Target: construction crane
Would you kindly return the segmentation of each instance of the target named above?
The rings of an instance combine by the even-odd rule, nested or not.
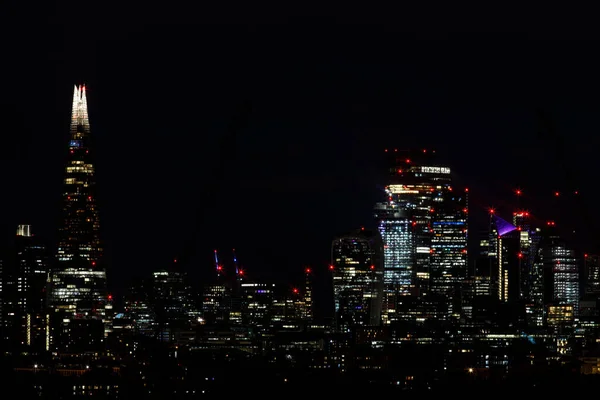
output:
[[[217,278],[219,278],[221,277],[222,269],[222,265],[219,264],[218,256],[218,252],[215,248],[214,252],[214,256],[215,268],[217,274]]]
[[[218,161],[215,165],[215,169],[211,175],[211,179],[203,192],[206,193],[205,199],[207,200],[201,211],[196,213],[197,217],[194,225],[196,229],[183,246],[177,258],[182,265],[188,264],[194,255],[197,247],[198,238],[206,212],[216,205],[219,191],[224,184],[226,169],[231,167],[235,164],[236,150],[236,146],[239,133],[247,126],[252,108],[251,102],[245,99],[238,104],[232,116],[230,123],[225,131],[220,144]],[[218,277],[222,271],[222,266],[217,265]],[[217,253],[215,249],[215,259],[218,260]]]
[[[240,283],[244,277],[245,272],[244,271],[239,265],[235,249],[232,249],[233,258],[235,269],[236,276],[236,280]]]

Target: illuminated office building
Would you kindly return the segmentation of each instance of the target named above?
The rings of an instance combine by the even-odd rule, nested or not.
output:
[[[562,306],[572,306],[572,311],[575,318],[578,318],[580,295],[579,260],[574,250],[557,234],[554,222],[548,222],[538,253],[539,258],[538,262],[543,271],[543,287],[544,301],[545,305]]]
[[[586,290],[585,290],[587,294],[592,294],[596,296],[600,296],[600,256],[596,255],[586,254],[584,256],[584,267],[586,282]]]
[[[304,294],[303,292],[304,301],[302,313],[302,319],[305,321],[311,321],[313,318],[313,273],[311,267],[306,267],[305,269]]]
[[[202,317],[208,324],[221,324],[229,321],[231,309],[231,288],[223,283],[219,282],[204,285],[202,292]]]
[[[199,315],[198,311],[191,294],[191,289],[186,282],[186,274],[175,271],[158,271],[153,273],[152,286],[152,300],[157,306],[157,314],[160,310],[160,315],[156,316],[169,323],[182,322],[188,322],[196,320]]]
[[[242,303],[242,310],[241,312],[243,324],[252,326],[256,328],[260,331],[266,330],[271,325],[271,312],[274,296],[275,285],[264,283],[241,283]]]
[[[501,302],[506,302],[518,299],[519,287],[520,267],[521,261],[524,261],[523,255],[520,251],[521,239],[520,232],[516,226],[498,216],[494,209],[490,209],[489,214],[490,218],[489,227],[489,231],[485,233],[485,238],[480,241],[480,252],[482,264],[479,270],[484,272],[489,277],[490,291],[490,295]]]
[[[46,289],[48,274],[48,256],[45,245],[32,234],[30,225],[19,225],[16,234],[12,248],[6,259],[5,267],[2,273],[4,288],[2,299],[3,307],[3,331],[6,339],[8,339],[12,346],[27,346],[29,351],[40,351],[45,349],[46,327]]]
[[[379,325],[380,322],[384,279],[383,274],[383,246],[379,232],[361,229],[335,238],[332,243],[332,262],[330,268],[333,275],[333,282],[336,324],[340,330],[359,325]],[[396,276],[397,271],[390,271],[389,281],[393,282],[392,278]],[[384,229],[383,234],[389,233]]]
[[[459,300],[462,285],[467,276],[467,192],[461,193],[456,193],[452,190],[446,190],[439,193],[435,200],[435,214],[432,224],[431,253],[430,266],[430,293],[439,299],[440,304],[438,317],[442,318],[453,315],[459,318],[461,308]]]
[[[466,275],[466,265],[467,211],[466,192],[455,191],[451,184],[451,170],[436,160],[435,151],[408,151],[386,150],[389,169],[388,183],[385,188],[386,200],[375,205],[375,216],[384,246],[384,291],[382,313],[382,320],[387,323],[402,319],[424,319],[439,316],[440,309],[451,310],[446,307],[451,301],[451,293],[455,291]],[[437,247],[439,252],[433,257]]]
[[[50,317],[52,324],[52,333],[51,337],[53,349],[70,352],[76,349],[84,349],[88,346],[98,347],[104,338],[94,336],[109,327],[106,310],[110,308],[106,287],[106,277],[99,234],[99,223],[95,184],[95,169],[91,159],[90,129],[85,86],[75,86],[70,131],[71,135],[64,183],[62,224],[60,228],[57,252],[57,264],[52,272],[50,282]],[[83,336],[77,337],[80,332]],[[93,333],[87,334],[88,330]]]
[[[156,310],[151,299],[152,297],[152,280],[140,280],[134,285],[130,287],[125,296],[124,301],[124,318],[133,321],[133,328],[135,334],[147,336],[155,336],[157,333],[156,314]]]

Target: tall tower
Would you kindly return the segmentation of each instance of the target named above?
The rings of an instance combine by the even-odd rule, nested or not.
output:
[[[312,320],[313,316],[313,282],[312,269],[309,267],[305,267],[305,280],[304,285],[305,283],[304,294],[304,302],[303,319],[308,322]]]
[[[343,331],[356,326],[378,326],[381,321],[381,309],[383,298],[384,267],[383,262],[384,252],[382,239],[379,232],[361,229],[339,236],[332,241],[332,257],[330,269],[333,275],[333,283],[336,326],[338,330]]]
[[[57,264],[51,275],[50,318],[54,320],[52,331],[53,348],[71,352],[78,349],[98,346],[103,339],[96,334],[104,331],[106,320],[107,299],[106,284],[106,274],[102,259],[102,251],[99,235],[99,222],[95,191],[95,169],[90,157],[90,128],[87,105],[86,90],[84,85],[75,87],[73,99],[68,159],[65,172],[62,223],[60,227],[57,252]],[[70,331],[70,335],[61,335],[66,331]],[[93,339],[82,339],[89,336]]]
[[[2,279],[4,283],[4,288],[2,299],[4,338],[8,340],[11,346],[16,349],[26,345],[28,352],[44,350],[45,344],[46,300],[46,287],[48,268],[48,259],[45,245],[32,235],[30,225],[19,225],[16,235],[2,272]]]
[[[467,213],[466,193],[455,192],[451,184],[451,169],[436,161],[435,151],[397,151],[387,151],[389,175],[386,189],[386,201],[375,204],[375,216],[384,246],[384,291],[381,321],[385,324],[404,319],[408,320],[447,317],[457,311],[448,305],[457,298],[456,294],[466,275]]]

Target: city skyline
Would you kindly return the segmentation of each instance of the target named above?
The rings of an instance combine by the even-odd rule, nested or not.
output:
[[[578,40],[587,16],[578,17],[577,25],[538,12],[522,26],[510,25],[501,11],[488,13],[508,29],[497,30],[494,22],[429,6],[422,19],[405,9],[400,13],[371,13],[363,7],[357,19],[346,8],[339,13],[280,15],[275,8],[243,10],[231,6],[221,15],[207,5],[183,6],[125,3],[117,9],[101,4],[15,4],[0,13],[4,80],[0,97],[0,168],[3,172],[0,227],[0,369],[12,393],[22,398],[213,398],[281,395],[346,397],[372,393],[410,398],[430,394],[461,397],[487,392],[525,397],[564,392],[588,392],[600,382],[600,220],[595,205],[600,121],[600,63],[589,40]]]
[[[489,47],[470,52],[472,41],[467,35],[451,34],[446,44],[420,41],[385,28],[333,29],[319,22],[310,33],[293,25],[286,27],[236,25],[229,28],[178,26],[166,31],[151,25],[118,26],[111,35],[92,25],[86,38],[63,36],[63,32],[43,23],[45,40],[33,46],[37,53],[9,47],[16,62],[2,99],[6,132],[22,132],[8,137],[0,155],[1,167],[9,172],[20,166],[4,183],[6,190],[19,195],[1,200],[0,207],[12,211],[0,226],[1,235],[9,238],[17,224],[29,223],[52,243],[59,221],[60,183],[64,154],[71,85],[86,82],[90,91],[90,111],[98,155],[97,180],[106,188],[100,195],[107,263],[127,279],[167,265],[177,258],[193,273],[210,268],[212,250],[235,248],[252,273],[283,279],[296,273],[299,279],[304,265],[327,264],[331,237],[372,222],[371,204],[383,194],[378,184],[386,173],[380,159],[383,148],[436,148],[458,174],[459,185],[471,188],[473,218],[492,205],[508,219],[516,187],[541,206],[530,209],[544,221],[552,216],[546,201],[554,191],[570,192],[565,176],[574,175],[587,207],[564,207],[594,227],[597,218],[593,207],[593,149],[598,138],[588,132],[596,126],[594,89],[600,83],[592,72],[596,62],[562,43],[540,43],[530,52],[529,45],[489,34]],[[233,141],[226,133],[232,120],[247,118]],[[276,215],[286,214],[285,235],[274,235]],[[598,240],[593,229],[585,234],[591,253]],[[197,39],[204,56],[199,61],[189,50]],[[121,168],[132,170],[144,166],[133,179],[125,180]],[[72,47],[85,48],[77,63],[71,63]],[[573,61],[565,66],[550,62],[557,54]],[[385,51],[401,43],[406,58]],[[303,238],[310,235],[316,244],[308,249],[302,246]],[[129,248],[153,248],[153,254],[129,252]],[[545,109],[550,129],[537,113]],[[454,60],[440,69],[438,59]],[[509,61],[517,56],[524,70]],[[53,41],[64,44],[64,48],[47,45]],[[245,199],[240,209],[237,193]],[[207,39],[217,34],[219,43]],[[430,50],[421,55],[421,44]]]
[[[496,200],[491,196],[487,196],[486,200],[481,201],[483,196],[475,190],[471,189],[471,195],[475,197],[473,212],[476,214],[474,228],[476,229],[485,227],[485,218],[481,217],[487,215],[488,211],[492,209],[496,212],[506,217],[510,216],[511,211],[516,209],[531,210],[532,215],[538,216],[537,221],[542,226],[545,220],[560,220],[561,222],[559,226],[563,229],[570,229],[575,226],[574,220],[565,220],[564,216],[559,215],[565,210],[556,210],[556,218],[552,218],[552,214],[547,214],[548,218],[538,217],[544,212],[536,213],[537,205],[542,205],[539,209],[544,209],[543,201],[544,197],[551,199],[554,201],[565,198],[573,205],[575,200],[582,197],[582,190],[578,188],[574,191],[551,190],[548,186],[545,194],[537,194],[537,199],[532,196],[527,196],[530,192],[526,186],[515,185],[514,187],[507,191],[509,196]],[[181,261],[185,256],[186,251],[196,252],[196,249],[192,249],[188,246],[179,243],[168,250],[173,256],[171,260],[166,261],[160,265],[156,263],[142,272],[137,272],[127,277],[132,278],[139,277],[155,270],[174,268],[181,270]],[[301,278],[301,272],[305,266],[316,267],[317,270],[325,270],[330,261],[327,257],[321,256],[318,260],[313,256],[313,262],[291,261],[287,272]],[[203,277],[210,276],[210,254],[204,254],[200,255],[196,254],[196,261],[192,260],[184,260],[188,263],[182,267],[187,269],[185,270],[193,275],[196,273],[195,268],[205,268],[198,276]],[[250,273],[255,273],[258,277],[265,278],[272,278],[280,280],[287,280],[287,275],[275,274],[267,272],[260,264],[253,264],[250,262],[244,262],[244,264],[259,268],[249,268]],[[50,242],[54,236],[51,226],[40,224],[32,224],[36,227],[36,231],[41,231],[46,232],[45,236]],[[248,249],[241,238],[241,244],[236,244],[226,239],[221,239],[221,249],[226,246]],[[469,186],[473,187],[466,182],[460,171],[457,173],[455,168],[451,167],[453,177],[465,187]],[[371,191],[381,200],[384,196],[381,182],[372,185],[377,188]],[[359,226],[367,226],[371,228],[375,226],[375,218],[370,217],[363,220]],[[378,175],[385,176],[385,167],[382,165]],[[380,152],[381,159],[385,159],[387,148]],[[442,160],[448,158],[443,151],[439,151]],[[26,218],[21,218],[21,222],[31,222]],[[117,287],[116,291],[122,291],[125,287]],[[325,248],[320,253],[325,254],[329,251]],[[332,232],[331,237],[333,237],[340,232]],[[414,150],[414,149],[400,149],[401,151]],[[389,151],[398,150],[397,148],[390,148]],[[452,166],[451,162],[443,164]],[[356,214],[364,213],[363,209]],[[383,164],[380,161],[373,164]],[[593,250],[586,250],[593,254]],[[299,258],[304,258],[301,253]],[[176,265],[175,260],[180,264]],[[198,245],[198,250],[202,247]],[[474,188],[478,187],[475,183]],[[585,195],[585,188],[583,192]]]
[[[376,204],[372,220],[361,226],[363,230],[368,225],[370,229],[374,222],[379,221],[379,229],[386,242],[386,231],[381,224],[382,219],[386,220],[382,213],[386,205],[388,196],[392,208],[403,204],[407,200],[403,197],[419,191],[407,190],[406,186],[399,187],[396,183],[415,185],[418,190],[424,182],[427,195],[431,190],[433,197],[442,196],[435,200],[445,199],[443,203],[434,204],[433,199],[427,201],[427,212],[422,216],[415,215],[411,216],[406,215],[408,225],[408,229],[414,229],[415,224],[424,226],[433,224],[433,233],[438,225],[442,236],[447,235],[446,240],[436,239],[438,244],[429,243],[427,239],[418,239],[419,235],[424,235],[414,230],[416,250],[421,246],[425,246],[433,252],[436,246],[443,248],[447,246],[456,247],[450,243],[457,240],[461,243],[453,252],[458,252],[453,256],[448,256],[433,254],[431,268],[428,261],[411,260],[412,256],[400,262],[409,266],[407,271],[403,272],[406,276],[404,280],[406,288],[400,292],[410,293],[409,287],[414,287],[419,292],[428,292],[430,283],[421,284],[411,278],[413,273],[417,277],[424,273],[429,281],[430,274],[437,275],[450,273],[454,278],[444,284],[445,280],[437,282],[444,291],[454,284],[447,285],[451,282],[459,282],[462,278],[458,278],[456,274],[459,270],[459,276],[465,276],[475,267],[473,263],[478,257],[480,251],[475,244],[481,239],[481,232],[486,225],[480,220],[471,225],[472,233],[467,235],[469,208],[468,202],[469,188],[456,188],[452,182],[452,178],[456,179],[457,174],[453,167],[443,162],[433,149],[406,150],[395,148],[383,149],[382,159],[386,160],[388,177],[378,183],[378,187],[384,187],[385,197],[382,196]],[[75,258],[92,264],[80,267],[95,269],[96,262],[100,260],[103,250],[100,243],[103,239],[99,236],[98,209],[96,201],[95,180],[95,169],[88,154],[94,137],[90,135],[90,128],[86,90],[86,85],[76,86],[72,102],[71,124],[67,170],[67,177],[64,182],[66,190],[63,194],[63,200],[65,204],[63,222],[68,229],[64,227],[59,230],[63,238],[59,240],[57,251],[59,263],[72,263],[73,254],[81,252],[77,248],[82,245],[74,242],[69,244],[74,238],[68,231],[73,227],[80,230],[85,238],[84,242],[84,253],[78,254]],[[316,314],[319,318],[330,317],[332,310],[329,310],[331,300],[326,293],[330,291],[330,279],[331,267],[335,262],[332,257],[325,262],[306,264],[301,266],[294,271],[296,276],[287,276],[275,281],[294,285],[300,281],[295,277],[308,268],[312,270],[311,275],[317,273],[316,281],[319,285],[315,291],[315,305],[318,306]],[[244,278],[253,281],[274,281],[273,277],[247,267],[247,264],[240,264],[234,248],[231,252],[219,261],[217,257],[218,250],[214,250],[215,261],[217,265],[217,276],[238,275],[238,270],[244,273]],[[527,191],[519,187],[512,190],[513,198],[512,210],[513,218],[522,218],[525,214],[533,227],[545,226],[534,212],[530,212],[529,204],[536,208],[529,197],[528,202],[523,194]],[[156,265],[151,272],[162,271],[183,272],[190,275],[196,282],[195,287],[199,288],[204,283],[210,282],[214,278],[214,274],[209,273],[210,268],[205,268],[201,279],[190,270],[190,263],[182,264],[178,257],[174,257],[172,261],[163,265]],[[506,227],[497,226],[501,236],[513,229],[518,229],[519,223],[514,220],[512,225],[498,216],[501,207],[486,207],[485,215],[493,215],[496,224],[501,223]],[[73,201],[80,197],[92,206],[81,210],[90,213],[87,220],[89,227],[77,221],[76,210],[71,207]],[[121,282],[121,286],[109,285],[109,292],[116,294],[119,305],[121,297],[126,293],[128,286],[136,280],[146,278],[147,274],[140,274],[132,280]],[[562,197],[578,198],[580,194],[577,189],[574,193],[553,192],[551,196],[555,201]],[[433,222],[427,222],[430,212],[434,212],[434,208],[429,207],[441,208],[445,210],[439,216],[436,211]],[[452,228],[453,234],[442,232],[457,223],[461,224],[460,229]],[[467,259],[467,236],[471,237],[469,243],[472,250]],[[424,180],[418,176],[428,176],[433,177],[433,181]],[[570,243],[581,252],[580,243]],[[117,274],[110,281],[118,281],[122,278]],[[556,223],[554,219],[546,222],[554,227]],[[53,249],[53,244],[46,239],[48,248]],[[101,281],[106,280],[104,272],[93,272],[102,274]],[[558,230],[566,233],[571,226]],[[103,293],[98,296],[106,296],[105,289],[100,289]],[[435,189],[436,182],[443,185]],[[508,213],[509,209],[505,206],[503,212]],[[386,253],[386,260],[396,249],[391,253]],[[395,263],[395,259],[391,256],[390,262]],[[405,252],[415,251],[407,248]],[[409,228],[412,219],[413,228]],[[407,238],[403,241],[413,242]],[[421,245],[416,243],[425,240]],[[336,236],[331,236],[334,242]],[[462,199],[460,192],[464,192]],[[463,259],[457,263],[458,258]],[[460,214],[453,215],[456,211]],[[438,278],[430,278],[434,281]],[[586,248],[582,250],[589,252]],[[103,282],[101,286],[106,287]]]

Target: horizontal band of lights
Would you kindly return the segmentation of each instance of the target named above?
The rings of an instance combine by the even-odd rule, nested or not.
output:
[[[451,172],[450,168],[446,167],[439,167],[425,166],[421,166],[421,172],[424,173],[431,173],[446,174],[450,174]]]

